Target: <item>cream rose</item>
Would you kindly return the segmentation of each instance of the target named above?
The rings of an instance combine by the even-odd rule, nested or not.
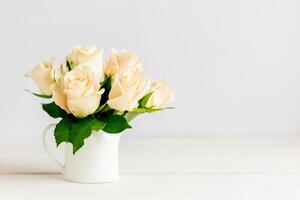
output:
[[[63,76],[54,84],[53,91],[53,98],[56,104],[63,109],[70,113],[79,118],[83,118],[95,112],[98,107],[101,99],[101,94],[103,93],[103,89],[99,91],[100,85],[94,76],[89,67],[82,66],[78,66],[72,70],[68,72]]]
[[[100,83],[103,79],[104,78],[103,67],[103,49],[97,49],[95,45],[94,46],[87,48],[79,46],[75,46],[72,51],[71,54],[66,57],[67,60],[71,63],[73,67],[80,66],[85,66],[89,67],[91,71],[95,76],[95,80],[96,80]]]
[[[109,99],[106,103],[112,108],[121,111],[132,110],[132,109],[137,107],[138,106],[138,102],[146,93],[149,89],[151,84],[149,80],[142,71],[136,71],[132,73],[128,73],[120,75],[116,74],[114,77],[114,79],[111,90],[109,94]]]
[[[142,71],[141,62],[139,56],[130,52],[126,50],[121,51],[120,53],[115,50],[116,49],[111,49],[111,55],[107,63],[105,68],[105,72],[104,72],[107,76],[116,74],[120,75],[124,73],[130,73],[134,71]]]
[[[150,92],[152,92],[152,94],[149,99],[145,106],[148,108],[155,108],[159,109],[164,107],[168,104],[172,102],[174,99],[174,94],[171,89],[169,85],[166,81],[162,80],[154,82],[151,85]]]
[[[50,60],[46,60],[39,64],[25,75],[27,77],[29,77],[33,79],[38,87],[41,93],[45,95],[51,95],[52,93],[50,86],[52,85],[53,81],[52,72],[53,74],[53,67],[54,63],[53,59],[48,59]]]

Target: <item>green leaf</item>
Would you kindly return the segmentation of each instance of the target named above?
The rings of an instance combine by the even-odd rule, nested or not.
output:
[[[135,113],[150,113],[164,110],[171,109],[175,109],[172,107],[165,107],[167,108],[162,108],[158,109],[154,108],[135,108],[130,111],[130,112]]]
[[[91,134],[93,130],[97,131],[102,129],[103,127],[104,129],[105,124],[104,122],[92,116],[86,118],[80,119],[76,122],[71,125],[71,134],[70,141],[73,145],[73,154],[75,154],[84,144],[84,139],[88,138]]]
[[[160,111],[163,109],[159,109],[147,108],[135,108],[133,109],[129,112],[136,113],[150,113]]]
[[[136,108],[130,111],[125,112],[123,115],[128,122],[129,122],[140,114],[146,113],[150,113],[160,111],[167,109],[175,109],[172,107],[168,107],[160,109],[146,108]]]
[[[128,123],[126,119],[122,116],[118,115],[110,115],[110,116],[105,119],[104,118],[105,124],[105,128],[104,126],[103,131],[107,132],[108,133],[119,133],[125,130],[126,129],[131,128],[131,127]]]
[[[112,85],[112,81],[113,81],[111,76],[108,76],[101,84],[101,88],[104,88],[104,92],[101,96],[101,98],[100,105],[105,104],[107,102],[110,90],[111,90]]]
[[[70,132],[71,124],[72,122],[70,117],[69,116],[65,116],[56,126],[54,132],[54,134],[57,146],[58,146],[63,142],[69,142],[70,140]]]
[[[29,90],[25,89],[25,91],[29,92],[35,96],[42,98],[46,98],[47,99],[52,98],[52,95],[47,95],[35,93]]]
[[[105,112],[111,109],[110,108],[106,103],[102,105],[93,113]]]
[[[113,79],[111,75],[107,76],[106,76],[104,80],[100,83],[102,88],[107,88],[111,89],[112,83],[113,80],[111,79]]]
[[[144,108],[146,105],[149,99],[153,93],[154,92],[151,92],[146,95],[141,99],[140,99],[138,103],[139,103],[139,108]]]
[[[68,71],[71,71],[72,69],[72,65],[67,59],[66,61],[66,66],[68,69]]]
[[[129,122],[140,114],[140,113],[135,112],[137,113],[131,112],[127,112],[123,114],[124,118],[128,121],[126,122]]]
[[[46,104],[42,104],[43,110],[47,112],[51,117],[55,118],[64,117],[66,115],[66,111],[65,111],[58,106],[53,102],[52,103]]]

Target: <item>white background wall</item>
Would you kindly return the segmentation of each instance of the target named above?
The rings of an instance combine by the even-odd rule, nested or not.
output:
[[[1,93],[0,104],[0,137],[5,135],[15,137],[40,136],[42,128],[52,120],[41,109],[40,100],[25,92],[25,88],[34,90],[35,86],[31,80],[23,78],[23,74],[43,59],[53,55],[59,63],[70,51],[72,46],[76,44],[88,45],[95,44],[106,49],[106,56],[110,47],[126,48],[139,53],[142,57],[145,70],[155,79],[163,77],[169,80],[176,94],[175,110],[140,117],[133,122],[134,129],[129,131],[127,135],[136,136],[165,135],[212,135],[220,134],[224,135],[239,134],[244,135],[255,134],[259,135],[272,134],[298,134],[300,130],[300,20],[299,16],[300,4],[298,0],[210,0],[178,1],[172,0],[96,1],[28,0],[24,1],[8,0],[0,0],[0,56],[1,60],[0,89]]]

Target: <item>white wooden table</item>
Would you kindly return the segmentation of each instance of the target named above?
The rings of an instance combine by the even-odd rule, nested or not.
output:
[[[189,199],[206,200],[215,199],[242,200],[246,199],[253,200],[259,200],[263,199],[274,200],[280,199],[285,200],[295,200],[300,199],[300,137],[293,137],[219,137],[169,138],[126,138],[121,140],[120,160],[121,176],[118,182],[106,184],[77,184],[64,181],[56,166],[44,154],[41,143],[35,140],[0,140],[0,200],[26,199],[35,200],[54,199],[70,199],[75,200],[82,199],[120,199],[137,200],[160,199],[164,200]]]

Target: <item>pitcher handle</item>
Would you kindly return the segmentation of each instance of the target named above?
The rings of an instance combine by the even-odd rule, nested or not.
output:
[[[65,166],[64,165],[63,163],[59,161],[60,160],[56,158],[49,149],[47,145],[46,140],[47,133],[48,133],[50,129],[54,128],[57,125],[55,124],[49,124],[44,130],[42,135],[43,147],[49,158],[62,170],[63,170]]]

